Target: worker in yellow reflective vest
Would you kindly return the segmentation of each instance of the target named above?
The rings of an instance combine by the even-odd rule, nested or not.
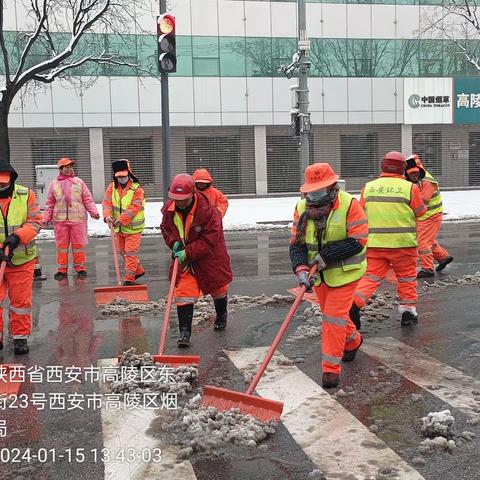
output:
[[[391,265],[396,276],[402,327],[418,322],[418,315],[416,310],[417,294],[416,264],[417,252],[416,219],[425,213],[426,209],[417,186],[406,180],[404,176],[406,165],[405,157],[399,152],[392,151],[386,154],[381,165],[382,173],[379,178],[367,183],[362,191],[360,202],[367,214],[369,230],[367,248],[367,272],[360,281],[356,292],[350,315],[354,323],[360,324],[360,310],[367,302],[385,278]]]
[[[454,260],[452,256],[437,242],[437,237],[440,230],[443,216],[442,200],[438,183],[428,171],[424,167],[418,155],[414,154],[407,159],[406,178],[418,186],[423,200],[427,208],[427,212],[417,219],[418,253],[421,268],[417,275],[417,278],[425,278],[434,276],[434,258],[438,263],[436,270],[438,272],[442,271],[446,266]]]
[[[363,339],[348,316],[358,282],[366,270],[365,254],[368,229],[366,216],[358,201],[349,194],[339,189],[338,178],[328,163],[314,163],[305,170],[305,181],[300,190],[306,197],[298,202],[295,209],[289,251],[293,269],[301,286],[314,287],[323,315],[322,338],[322,384],[324,388],[332,388],[338,385],[342,361],[353,361]],[[309,279],[309,270],[316,262],[319,274],[313,279]]]
[[[112,225],[115,229],[119,252],[125,260],[125,273],[123,286],[135,285],[135,280],[143,276],[145,272],[137,256],[141,242],[141,237],[145,224],[145,195],[143,190],[140,186],[137,177],[132,173],[129,160],[117,160],[112,163],[113,175],[113,181],[107,188],[102,204],[104,221]]]

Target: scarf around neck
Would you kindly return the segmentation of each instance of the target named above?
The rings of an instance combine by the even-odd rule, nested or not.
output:
[[[65,197],[65,201],[70,208],[72,206],[71,189],[74,182],[75,177],[74,173],[68,176],[61,173],[57,176],[57,180],[60,182],[63,193]]]

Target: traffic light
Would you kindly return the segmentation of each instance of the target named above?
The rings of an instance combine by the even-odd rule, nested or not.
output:
[[[165,13],[157,17],[157,32],[158,54],[158,69],[160,73],[172,73],[176,72],[176,66],[177,62],[176,53],[175,24],[175,17],[169,13]]]

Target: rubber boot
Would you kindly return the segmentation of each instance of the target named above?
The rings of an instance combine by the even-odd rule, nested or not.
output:
[[[216,318],[214,324],[214,330],[219,331],[225,329],[227,324],[227,310],[228,300],[227,296],[220,299],[215,299],[214,302],[216,313]]]
[[[436,271],[439,272],[445,269],[446,266],[452,262],[453,262],[454,258],[452,256],[448,256],[448,257],[438,264],[436,268]]]
[[[409,311],[406,311],[402,313],[401,324],[401,326],[409,326],[412,324],[416,324],[418,321],[418,316],[413,313]]]
[[[434,277],[434,273],[432,269],[432,271],[426,270],[420,270],[417,274],[417,279]]]
[[[17,355],[21,355],[25,354],[29,352],[29,349],[28,344],[26,339],[14,339],[13,344],[14,342],[14,354]]]
[[[0,351],[3,350],[4,347],[3,340],[0,340]]]
[[[363,338],[361,338],[361,341],[358,347],[352,350],[345,350],[342,359],[342,361],[346,362],[350,362],[354,360],[356,357],[357,353],[361,346],[363,342]]]
[[[177,341],[177,346],[183,348],[189,347],[190,343],[191,331],[193,316],[194,304],[186,304],[188,305],[177,306],[177,314],[179,322],[179,338]]]
[[[54,279],[58,281],[65,280],[63,279],[67,278],[67,274],[68,273],[64,272],[57,271],[54,275]]]
[[[351,320],[354,324],[357,330],[361,330],[360,310],[358,306],[354,303],[353,303],[351,308],[349,312],[349,316]]]
[[[339,374],[334,373],[330,372],[324,372],[322,376],[322,386],[327,389],[330,388],[334,388],[338,386],[339,382]]]

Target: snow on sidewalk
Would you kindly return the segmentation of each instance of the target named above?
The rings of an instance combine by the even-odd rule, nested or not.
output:
[[[300,197],[295,195],[287,197],[262,198],[240,199],[229,199],[230,205],[223,222],[226,231],[255,230],[279,228],[285,228],[291,221],[296,203]],[[467,191],[454,191],[442,192],[445,221],[473,219],[480,219],[480,190],[469,190]],[[162,202],[149,202],[147,198],[146,213],[146,229],[145,234],[159,234],[159,226],[161,222],[161,212]],[[109,230],[104,222],[89,219],[88,228],[88,237],[99,237],[109,235]],[[53,230],[41,230],[38,239],[53,239]],[[101,212],[101,204],[96,206]]]

